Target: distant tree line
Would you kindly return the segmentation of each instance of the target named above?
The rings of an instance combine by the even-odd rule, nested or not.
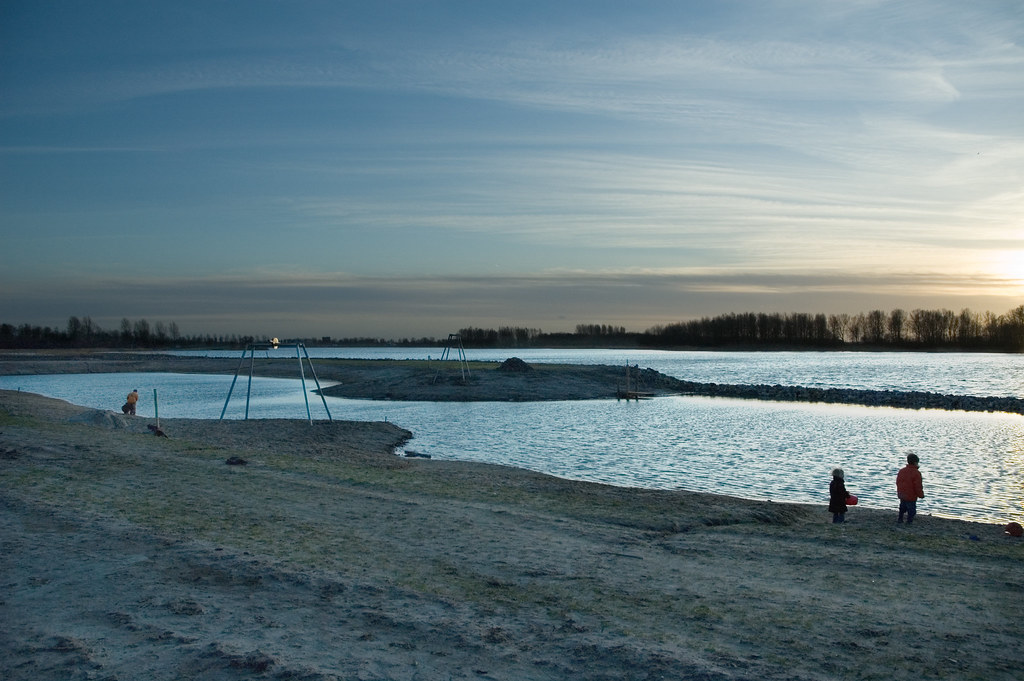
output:
[[[989,312],[977,314],[965,308],[957,314],[949,310],[875,310],[861,314],[755,313],[732,313],[652,327],[644,332],[627,332],[625,327],[606,324],[578,324],[573,333],[546,333],[534,328],[503,326],[497,329],[465,328],[458,330],[464,348],[593,347],[799,349],[951,350],[1013,352],[1024,352],[1024,304],[1000,316]],[[88,317],[70,316],[65,329],[0,323],[0,349],[85,348],[151,349],[168,348],[243,348],[250,343],[267,341],[267,336],[223,335],[183,335],[175,322],[122,319],[118,330],[103,330]],[[321,337],[287,340],[308,345],[361,346],[392,345],[428,347],[445,345],[446,341],[427,337],[398,339]]]
[[[464,347],[528,347],[535,344],[536,339],[544,335],[539,329],[534,329],[519,327],[503,326],[496,330],[492,329],[482,329],[470,327],[458,330]]]
[[[597,337],[606,336],[622,336],[627,334],[625,327],[602,324],[577,324],[575,331],[576,335]]]
[[[243,347],[249,343],[268,340],[264,337],[229,335],[182,335],[176,322],[159,321],[152,323],[145,319],[136,320],[122,319],[118,329],[108,330],[102,329],[88,317],[71,316],[64,328],[41,327],[24,324],[17,326],[7,323],[0,323],[0,348],[13,349],[82,348],[146,349],[201,347]]]
[[[878,310],[855,315],[841,314],[832,315],[796,313],[788,314],[751,313],[730,314],[654,327],[641,336],[642,342],[651,347],[724,347],[728,346],[818,348],[860,348],[914,350],[983,350],[1018,352],[1024,350],[1024,304],[1003,315],[977,314],[967,309],[961,311],[916,309],[908,313],[900,308],[889,312]]]

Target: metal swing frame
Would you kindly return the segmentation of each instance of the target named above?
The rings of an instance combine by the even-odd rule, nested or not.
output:
[[[467,377],[471,375],[468,363],[460,334],[451,333],[449,337],[440,359],[441,364],[438,369],[432,381],[433,385],[437,380],[444,368],[444,363],[452,358],[451,353],[453,349],[457,351],[462,384],[465,384]]]
[[[283,348],[294,348],[299,366],[299,371],[308,419],[311,426],[313,422],[311,414],[303,364],[303,357],[308,365],[329,420],[333,420],[320,384],[308,352],[303,344],[281,344],[274,342],[250,343],[243,351],[220,416],[220,420],[223,420],[237,380],[247,354],[250,358],[249,374],[246,396],[245,420],[248,420],[252,381],[254,372],[255,352]]]

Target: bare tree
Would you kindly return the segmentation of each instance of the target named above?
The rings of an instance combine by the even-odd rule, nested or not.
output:
[[[68,318],[67,327],[67,336],[70,341],[74,342],[80,339],[83,334],[83,328],[81,320],[76,316],[72,316]]]
[[[135,322],[133,328],[135,341],[144,345],[150,341],[151,333],[149,322],[145,319],[140,319]]]
[[[895,344],[901,344],[904,339],[904,334],[906,319],[906,314],[904,310],[896,308],[890,312],[888,322],[888,336],[890,341]]]
[[[981,325],[980,318],[969,309],[965,308],[959,313],[956,319],[956,337],[960,346],[968,346],[977,344],[981,337]]]
[[[829,331],[834,341],[846,342],[848,328],[850,324],[850,315],[845,313],[829,315],[828,321]]]

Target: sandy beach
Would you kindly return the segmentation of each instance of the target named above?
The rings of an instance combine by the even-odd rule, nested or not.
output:
[[[995,526],[920,516],[913,526],[896,526],[893,513],[853,508],[846,525],[834,526],[823,506],[755,502],[713,495],[629,489],[567,481],[507,467],[404,458],[394,453],[410,433],[388,423],[162,420],[160,438],[147,420],[83,408],[25,393],[0,392],[0,584],[0,677],[7,679],[679,679],[1018,679],[1023,668],[1024,543]]]

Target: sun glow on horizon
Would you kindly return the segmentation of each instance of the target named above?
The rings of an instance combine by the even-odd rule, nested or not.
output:
[[[1007,295],[1024,295],[1024,250],[1009,250],[994,255],[992,259],[992,274],[1006,281]]]

